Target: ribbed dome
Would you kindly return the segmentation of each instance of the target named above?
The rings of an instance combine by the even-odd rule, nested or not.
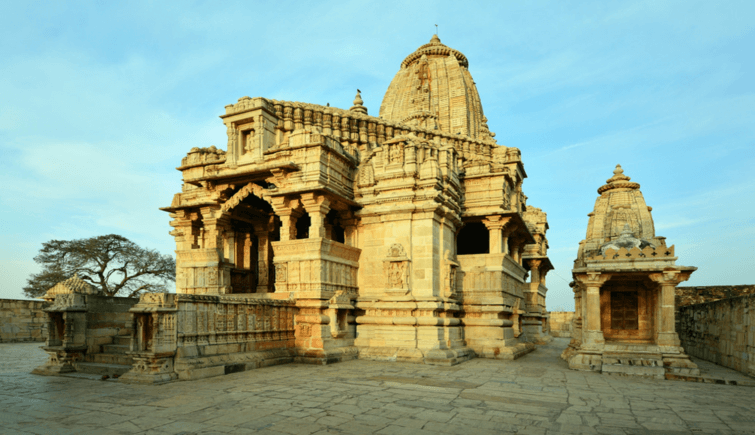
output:
[[[430,41],[405,58],[385,95],[380,108],[380,117],[386,119],[432,129],[437,129],[454,134],[460,134],[484,140],[492,140],[493,134],[489,132],[483,112],[478,92],[471,75],[467,69],[468,60],[462,53],[441,43],[436,34]]]

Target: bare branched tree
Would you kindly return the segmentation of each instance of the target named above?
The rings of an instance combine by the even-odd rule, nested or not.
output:
[[[27,297],[39,297],[56,284],[76,274],[83,280],[100,289],[104,295],[134,297],[150,292],[167,292],[171,282],[175,281],[176,266],[174,258],[169,255],[162,255],[156,251],[140,247],[124,237],[114,234],[102,236],[68,241],[62,240],[53,240],[46,242],[34,260],[43,266],[43,270],[36,274],[32,274],[23,290]]]

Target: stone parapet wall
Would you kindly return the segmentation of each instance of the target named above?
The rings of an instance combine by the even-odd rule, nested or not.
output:
[[[686,306],[696,304],[702,304],[719,300],[755,294],[755,285],[734,285],[730,286],[691,286],[677,287],[675,290],[675,325],[677,332],[680,332],[680,308]]]
[[[570,338],[572,335],[572,324],[574,316],[574,312],[549,312],[549,323],[550,335],[557,337]]]
[[[296,355],[294,317],[298,311],[293,300],[278,300],[261,297],[252,298],[222,295],[146,294],[130,311],[134,326],[129,354],[134,358],[134,367],[120,379],[124,381],[139,383],[161,383],[178,379],[191,380],[220,375],[278,364],[293,362]]]
[[[730,368],[755,377],[755,309],[755,295],[749,295],[701,304],[691,305],[680,308],[678,332],[682,345],[688,354]]]
[[[755,285],[735,285],[733,286],[681,286],[676,288],[675,295],[677,310],[681,307],[696,304],[700,304],[725,299],[755,294]]]
[[[46,315],[42,310],[50,305],[50,302],[31,300],[22,300],[0,299],[0,343],[15,342],[44,341],[47,336],[47,320]]]

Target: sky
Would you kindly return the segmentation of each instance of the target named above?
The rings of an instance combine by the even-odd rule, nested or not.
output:
[[[117,233],[143,246],[171,255],[175,247],[164,208],[181,188],[180,160],[192,147],[225,146],[224,106],[244,96],[307,102],[349,109],[358,87],[370,114],[377,116],[383,95],[405,56],[429,41],[437,26],[441,42],[467,55],[489,125],[500,145],[520,148],[528,177],[523,186],[529,204],[548,212],[550,257],[556,269],[547,276],[549,310],[572,310],[571,268],[600,188],[618,163],[640,187],[655,219],[656,233],[676,246],[677,264],[699,268],[684,286],[755,284],[755,55],[755,2],[666,1],[610,2],[431,1],[255,2],[42,2],[1,0],[0,11],[0,298],[22,299],[27,277],[40,269],[32,259],[46,240],[68,240]]]

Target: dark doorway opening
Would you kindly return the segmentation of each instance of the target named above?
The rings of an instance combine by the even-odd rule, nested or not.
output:
[[[296,227],[296,238],[297,240],[301,239],[305,239],[309,238],[309,233],[311,222],[310,216],[306,212],[297,219],[295,227]]]
[[[457,239],[457,255],[484,254],[489,254],[489,231],[482,222],[470,222],[465,225],[458,234]]]

